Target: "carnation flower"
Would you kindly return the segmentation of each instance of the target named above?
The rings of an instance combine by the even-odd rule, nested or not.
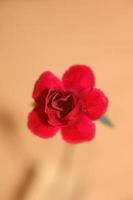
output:
[[[100,90],[95,87],[95,79],[94,74],[92,70],[89,66],[83,65],[74,65],[67,70],[64,74],[61,80],[57,78],[54,74],[49,71],[44,72],[39,78],[36,83],[33,92],[33,98],[35,102],[35,106],[33,110],[29,113],[28,120],[28,126],[31,131],[36,135],[41,137],[45,139],[53,137],[58,131],[60,128],[62,137],[66,142],[74,144],[89,141],[93,139],[95,135],[95,125],[94,121],[100,119],[105,113],[107,109],[108,104],[108,100],[104,93]]]

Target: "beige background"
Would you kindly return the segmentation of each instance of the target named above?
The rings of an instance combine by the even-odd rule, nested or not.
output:
[[[133,96],[132,92],[133,80],[133,0],[127,0],[35,0],[0,0],[0,200],[26,200],[26,196],[29,192],[32,200],[46,199],[39,197],[39,192],[42,191],[43,182],[37,187],[31,187],[32,178],[37,167],[53,161],[52,166],[59,162],[63,149],[64,143],[61,139],[60,134],[51,140],[42,140],[32,135],[26,126],[27,118],[27,114],[31,108],[31,92],[36,79],[44,70],[49,69],[61,77],[62,73],[71,65],[77,63],[82,63],[91,65],[96,74],[97,80],[97,87],[101,88],[109,95],[110,103],[108,114],[112,119],[115,124],[115,129],[110,129],[97,122],[97,136],[93,142],[72,147],[75,151],[73,163],[72,167],[75,175],[79,177],[84,186],[82,192],[78,195],[81,200],[133,200],[133,135],[132,120]],[[80,195],[84,190],[84,196]]]

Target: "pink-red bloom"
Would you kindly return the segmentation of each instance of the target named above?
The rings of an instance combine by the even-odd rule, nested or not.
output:
[[[98,119],[102,117],[105,113],[108,105],[108,100],[104,93],[100,90],[95,88],[95,79],[94,74],[90,67],[83,65],[74,65],[67,70],[64,74],[61,81],[53,74],[49,71],[44,72],[39,78],[35,85],[33,93],[33,98],[35,101],[35,107],[29,115],[28,118],[28,126],[31,131],[35,134],[43,138],[52,138],[56,133],[60,128],[62,137],[66,142],[71,143],[79,143],[92,140],[95,135],[95,125],[93,121]]]

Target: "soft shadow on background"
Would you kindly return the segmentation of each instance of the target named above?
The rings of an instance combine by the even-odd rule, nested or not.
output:
[[[97,123],[97,134],[95,140],[90,143],[81,144],[74,147],[74,155],[71,168],[73,177],[79,177],[81,185],[74,190],[71,200],[79,199],[82,200],[124,200],[133,199],[133,157],[132,159],[133,145],[132,111],[133,93],[132,95],[133,78],[133,1],[117,0],[103,0],[99,1],[93,0],[58,0],[54,1],[50,0],[9,0],[0,0],[0,107],[0,200],[40,200],[44,199],[45,195],[44,189],[46,185],[45,180],[46,174],[50,175],[60,161],[65,143],[61,140],[60,133],[51,140],[42,140],[32,135],[26,126],[27,120],[27,114],[31,108],[31,94],[35,80],[44,70],[51,70],[59,76],[72,64],[82,63],[91,65],[96,74],[97,82],[97,87],[102,88],[109,95],[110,103],[108,114],[112,119],[115,125],[114,130]]]

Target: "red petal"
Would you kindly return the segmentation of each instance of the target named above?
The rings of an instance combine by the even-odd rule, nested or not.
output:
[[[62,128],[61,129],[61,133],[64,140],[69,143],[73,144],[89,141],[93,139],[95,135],[95,125],[87,116],[83,115],[73,124]]]
[[[84,89],[89,88],[87,89],[92,89],[94,87],[95,83],[94,73],[93,72],[89,66],[81,65],[75,65],[71,67],[70,67],[64,74],[62,79],[65,87],[68,89],[70,89],[78,91],[78,92]]]
[[[62,88],[62,82],[54,75],[52,73],[48,71],[47,71],[43,73],[39,78],[35,85],[33,93],[33,98],[36,99],[37,99],[44,90],[50,88]]]
[[[70,112],[64,117],[63,116],[62,122],[63,120],[63,124],[70,124],[71,123],[78,118],[82,111],[81,108],[82,110],[81,103],[78,101],[75,106],[73,110]]]
[[[29,128],[34,134],[43,138],[49,138],[54,136],[58,130],[58,128],[57,127],[53,127],[47,124],[42,123],[41,119],[36,112],[35,109],[29,114],[28,119],[28,126]]]
[[[108,104],[108,100],[107,98],[101,90],[94,88],[91,92],[87,90],[83,91],[81,95],[83,102],[84,106],[83,104],[86,113],[89,117],[90,118],[93,120],[95,120],[101,118],[105,113],[107,109]]]

